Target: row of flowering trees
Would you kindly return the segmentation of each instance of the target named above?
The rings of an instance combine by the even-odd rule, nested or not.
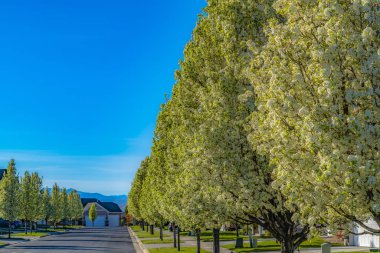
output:
[[[191,40],[186,46],[171,98],[161,109],[158,116],[151,155],[142,162],[136,174],[129,196],[128,211],[136,218],[154,224],[170,221],[185,229],[195,230],[198,235],[201,228],[214,228],[214,252],[219,252],[218,237],[219,229],[225,222],[254,223],[263,226],[282,244],[282,252],[291,253],[307,238],[309,233],[325,226],[332,228],[345,226],[349,230],[354,222],[366,228],[370,234],[380,230],[365,224],[370,217],[380,226],[380,8],[377,0],[309,0],[236,0],[224,1],[210,0],[199,19]]]
[[[51,193],[47,187],[44,190],[42,183],[42,179],[37,172],[30,173],[26,171],[23,177],[19,177],[16,170],[15,161],[12,159],[9,163],[7,168],[0,183],[0,217],[9,222],[9,238],[11,231],[11,225],[13,221],[20,220],[24,221],[25,229],[25,233],[28,233],[27,226],[29,223],[30,231],[36,226],[38,221],[44,220],[47,226],[49,220],[55,226],[62,221],[66,222],[68,221],[72,222],[81,218],[83,213],[83,208],[79,194],[74,190],[68,193],[65,188],[60,189],[58,185],[54,184]]]

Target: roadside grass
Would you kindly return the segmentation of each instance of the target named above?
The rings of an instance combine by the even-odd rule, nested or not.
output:
[[[171,244],[173,243],[173,239],[165,238],[161,241],[160,239],[148,239],[142,240],[140,241],[144,244]],[[183,243],[182,239],[180,242]]]
[[[55,228],[57,229],[51,228],[46,229],[48,230],[44,229],[39,229],[39,231],[44,232],[64,232],[65,230],[61,228]]]
[[[270,240],[266,241],[261,241],[257,243],[258,247],[254,248],[250,248],[250,244],[248,243],[244,243],[244,248],[235,248],[235,244],[233,244],[223,245],[222,247],[232,250],[236,252],[242,252],[246,253],[251,252],[259,252],[272,251],[276,251],[281,250],[281,245],[274,240]],[[316,237],[304,242],[300,245],[300,249],[305,248],[320,248],[322,244],[326,242],[326,241],[319,237]],[[339,243],[332,243],[332,246],[343,246],[343,244]]]
[[[220,241],[232,241],[236,240],[236,232],[234,231],[221,231],[219,235],[220,239]],[[201,232],[201,241],[205,242],[209,242],[213,241],[213,235],[212,231],[205,231]],[[238,237],[240,237],[244,239],[248,239],[248,236],[244,235],[242,235]],[[257,238],[256,236],[255,238]]]
[[[163,248],[149,249],[149,252],[152,253],[174,253],[178,252],[192,253],[196,252],[196,247],[181,247],[181,249],[182,250],[178,251],[178,249],[173,247],[174,248]],[[201,249],[201,253],[210,253],[210,252],[203,249]]]
[[[137,225],[135,226],[128,226],[135,232],[142,231],[141,227]]]
[[[320,237],[315,237],[311,239],[304,242],[300,245],[300,248],[311,248],[320,247],[321,245],[322,244],[327,242],[327,241]],[[343,246],[345,245],[342,243],[330,243],[332,247]]]
[[[20,236],[25,237],[29,236],[34,237],[39,237],[48,235],[48,233],[42,232],[34,232],[30,233],[14,233],[13,236],[15,237]]]
[[[152,234],[149,233],[151,232],[142,231],[140,226],[132,226],[130,227],[140,239],[145,238],[159,238],[159,234],[156,230],[155,232],[152,236]],[[163,233],[163,237],[170,237],[170,235],[164,234]]]
[[[79,229],[84,228],[84,226],[78,225],[70,225],[68,226],[63,227],[66,229]]]

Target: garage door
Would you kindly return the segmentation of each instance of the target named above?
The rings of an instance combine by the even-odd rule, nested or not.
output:
[[[120,220],[119,215],[110,215],[108,216],[109,222],[109,226],[112,227],[118,227],[120,224]]]
[[[98,227],[105,227],[105,215],[98,215],[95,220],[93,225],[92,222],[89,218],[90,217],[86,216],[86,227],[93,227],[91,226]]]

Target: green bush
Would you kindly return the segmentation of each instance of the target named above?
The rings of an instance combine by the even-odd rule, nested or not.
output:
[[[264,235],[264,237],[272,237],[271,233],[267,230],[265,230]]]

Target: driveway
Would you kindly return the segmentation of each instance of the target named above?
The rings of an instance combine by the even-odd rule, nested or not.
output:
[[[80,253],[101,252],[124,253],[136,253],[132,241],[126,228],[86,228],[77,230],[57,235],[40,238],[40,239],[7,247],[0,249],[0,253],[39,253],[37,252],[62,253],[73,252]]]

